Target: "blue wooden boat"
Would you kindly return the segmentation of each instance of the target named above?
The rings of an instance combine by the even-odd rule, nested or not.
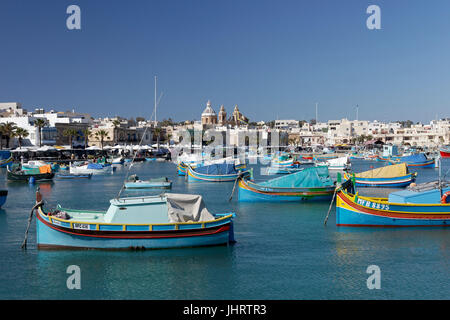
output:
[[[362,196],[349,190],[349,184],[351,184],[351,180],[347,180],[337,191],[336,214],[336,225],[341,226],[399,227],[450,226],[450,205],[447,200],[450,200],[450,188],[449,184],[443,187],[441,198],[441,192],[436,182],[428,183],[389,194],[389,198],[379,198]]]
[[[0,150],[0,167],[6,167],[12,164],[13,162],[13,158],[11,152],[6,150]]]
[[[400,164],[392,165],[379,168],[359,173],[354,174],[355,183],[357,187],[406,187],[416,180],[417,173],[410,173],[406,164],[402,163]],[[344,179],[347,180],[351,178],[353,174],[344,173]]]
[[[391,160],[391,163],[399,163],[403,162],[406,163],[409,168],[434,168],[435,166],[435,160],[433,159],[428,159],[425,154],[421,153],[422,154],[414,154],[409,156],[401,157],[397,159]]]
[[[127,182],[125,182],[125,188],[130,189],[142,189],[157,188],[170,189],[172,185],[172,181],[170,181],[167,177],[155,178],[147,180],[139,180],[139,178],[135,175],[134,175],[129,178]]]
[[[0,208],[4,205],[7,199],[8,191],[9,190],[0,190]]]
[[[188,177],[188,181],[196,181],[219,182],[234,182],[237,178],[241,176],[243,177],[250,176],[251,173],[250,170],[238,170],[233,163],[224,163],[220,164],[215,164],[197,167],[195,169],[190,166],[189,165],[187,173]]]
[[[184,194],[163,194],[165,195],[140,197],[120,198],[110,200],[110,205],[107,211],[78,210],[66,209],[58,205],[55,211],[46,211],[41,205],[37,210],[37,244],[39,249],[54,248],[123,249],[152,249],[223,245],[234,242],[233,221],[234,213],[212,214],[207,210],[201,196]]]
[[[257,183],[241,178],[238,183],[239,191],[239,201],[252,202],[264,201],[275,202],[294,201],[317,200],[329,200],[333,195],[335,188],[334,182],[330,179],[327,166],[306,168],[299,172],[283,176],[263,182]]]

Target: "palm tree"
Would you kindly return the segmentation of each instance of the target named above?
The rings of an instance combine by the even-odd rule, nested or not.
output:
[[[92,134],[92,131],[88,128],[87,128],[83,130],[82,131],[84,139],[84,146],[85,150],[87,148],[89,136],[93,135]]]
[[[114,143],[117,143],[117,138],[116,129],[119,128],[121,123],[120,120],[116,119],[112,121],[112,123],[114,127],[114,131],[113,133],[114,139]]]
[[[78,136],[78,132],[77,130],[68,128],[63,131],[63,136],[69,137],[69,143],[71,150],[72,148],[72,141],[73,137],[74,137]]]
[[[157,127],[155,128],[154,129],[154,133],[156,134],[157,138],[157,150],[161,149],[159,147],[160,142],[161,128]]]
[[[22,143],[23,138],[25,138],[29,136],[29,132],[25,129],[19,127],[15,129],[14,136],[18,138],[18,143],[20,149],[22,145]]]
[[[42,145],[42,128],[46,126],[47,125],[47,121],[48,120],[39,118],[34,121],[34,124],[37,128],[38,126],[39,140],[39,147],[43,146]]]
[[[108,137],[108,132],[105,130],[101,129],[101,130],[96,131],[94,135],[95,135],[96,138],[100,140],[101,146],[102,151],[103,149],[103,147],[104,139]]]
[[[11,137],[13,137],[17,128],[16,124],[11,122],[7,122],[0,125],[1,127],[0,131],[3,139],[4,136],[6,140],[6,147],[9,148],[9,144]]]

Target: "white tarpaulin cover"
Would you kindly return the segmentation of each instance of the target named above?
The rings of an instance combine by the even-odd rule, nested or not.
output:
[[[198,195],[184,194],[179,194],[167,193],[166,196],[168,208],[168,214],[169,222],[173,223],[184,222],[189,222],[210,221],[215,219],[213,215],[208,211],[203,201],[202,196]]]

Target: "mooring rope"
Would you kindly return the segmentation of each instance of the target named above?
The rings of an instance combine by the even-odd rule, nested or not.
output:
[[[330,204],[328,212],[324,222],[324,225],[328,224],[327,223],[327,221],[329,217],[330,211],[331,213],[332,206],[334,202],[334,200],[338,189],[337,187],[334,191],[331,203]]]
[[[28,224],[26,229],[25,236],[24,240],[21,247],[22,249],[26,249],[28,234],[32,219],[34,211],[34,210],[43,205],[43,199],[35,204],[31,210],[30,215],[28,220]]]

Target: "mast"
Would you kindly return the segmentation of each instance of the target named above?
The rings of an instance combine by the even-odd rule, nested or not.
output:
[[[316,111],[316,120],[315,118],[316,121],[316,125],[318,122],[318,104],[317,101],[315,105]]]
[[[156,116],[157,100],[156,102],[157,96],[156,97],[157,93],[157,76],[154,77],[155,81],[154,96],[154,116],[155,118],[154,123],[155,128],[156,126],[157,120]]]

